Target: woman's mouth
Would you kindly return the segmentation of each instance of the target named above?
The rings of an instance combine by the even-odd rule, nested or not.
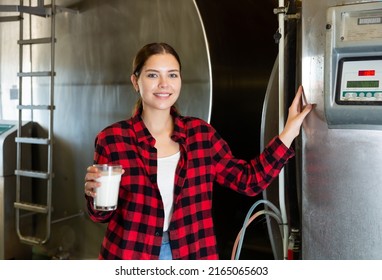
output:
[[[171,96],[171,94],[169,93],[154,93],[155,96],[163,98]]]

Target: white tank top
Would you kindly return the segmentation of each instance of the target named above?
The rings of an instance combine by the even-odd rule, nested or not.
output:
[[[163,231],[167,231],[169,226],[173,210],[174,187],[175,177],[175,173],[176,169],[180,156],[180,151],[175,154],[167,157],[158,158],[157,181],[158,185],[162,198],[165,212],[164,227]]]

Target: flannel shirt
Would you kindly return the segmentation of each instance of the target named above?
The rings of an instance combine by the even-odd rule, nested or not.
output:
[[[294,151],[286,147],[277,136],[273,139],[259,156],[248,162],[234,157],[227,144],[210,124],[198,118],[181,116],[172,109],[171,113],[174,119],[174,130],[171,139],[179,143],[181,154],[175,175],[174,202],[173,214],[168,229],[173,259],[219,259],[212,215],[212,196],[214,182],[248,196],[255,196],[264,190],[278,174],[289,158],[294,157]],[[90,218],[95,222],[108,223],[106,233],[102,243],[99,259],[158,259],[162,241],[164,217],[164,209],[157,183],[157,155],[154,138],[150,134],[138,112],[132,118],[118,122],[107,127],[97,135],[95,143],[94,163],[117,163],[122,165],[125,170],[121,180],[117,210],[108,212],[96,211],[93,207],[93,198],[85,195]]]

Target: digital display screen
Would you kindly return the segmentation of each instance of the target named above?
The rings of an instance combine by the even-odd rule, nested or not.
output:
[[[378,88],[379,86],[379,81],[377,80],[365,80],[363,81],[347,81],[347,85],[346,83],[347,88]]]
[[[375,70],[361,70],[358,72],[358,76],[375,76]]]
[[[338,62],[338,68],[336,89],[335,102],[339,105],[371,105],[376,106],[374,105],[382,106],[382,56],[362,56],[358,57],[343,57]]]

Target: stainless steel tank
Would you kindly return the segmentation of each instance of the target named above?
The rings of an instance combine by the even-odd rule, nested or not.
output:
[[[337,260],[362,259],[381,259],[380,230],[382,226],[380,216],[380,202],[382,195],[380,184],[382,179],[380,171],[382,151],[380,144],[382,135],[380,129],[373,129],[369,126],[350,129],[329,128],[325,112],[325,96],[329,94],[325,87],[326,80],[325,65],[327,42],[327,10],[331,7],[368,3],[375,3],[381,1],[342,1],[330,0],[324,1],[307,0],[302,1],[301,18],[298,25],[299,34],[298,39],[296,80],[304,86],[307,102],[318,104],[306,120],[296,146],[297,158],[296,173],[288,173],[287,176],[296,176],[297,194],[298,198],[296,204],[287,203],[289,208],[298,206],[299,214],[298,228],[301,234],[300,257],[305,260],[330,259]],[[271,114],[278,111],[275,107],[277,79],[270,79],[269,94],[264,112]],[[278,255],[282,254],[282,246],[278,229],[275,225],[269,230],[274,242],[274,250]],[[277,202],[277,192],[267,192],[270,201]],[[269,117],[266,125],[270,131],[275,131],[275,125]],[[265,129],[264,136],[269,138],[269,131]],[[380,47],[374,51],[381,51]],[[376,28],[381,28],[379,23]]]
[[[325,115],[324,100],[325,93],[324,82],[324,65],[326,34],[326,12],[329,7],[380,1],[321,1],[307,0],[302,3],[303,12],[302,23],[302,79],[309,102],[318,103],[315,111],[309,117],[304,126],[302,153],[302,207],[303,259],[382,259],[382,246],[380,240],[380,230],[382,226],[380,215],[380,203],[382,196],[381,184],[382,178],[380,173],[382,153],[381,145],[382,135],[381,130],[357,129],[329,129]]]

